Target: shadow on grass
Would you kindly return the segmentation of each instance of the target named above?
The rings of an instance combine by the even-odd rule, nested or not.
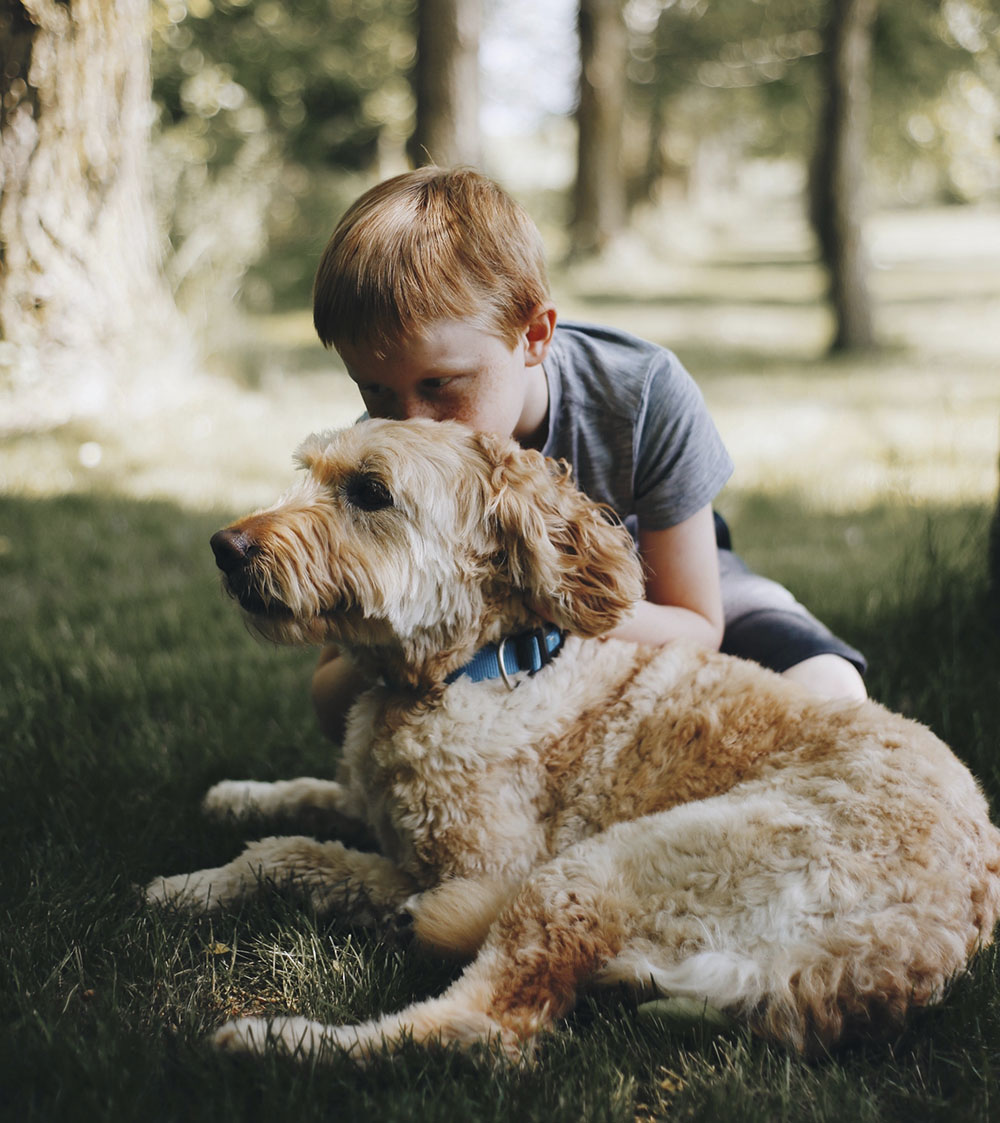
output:
[[[916,1019],[900,1040],[814,1067],[741,1036],[704,1043],[664,1037],[635,1024],[628,1005],[591,1001],[543,1044],[539,1064],[528,1070],[495,1069],[481,1059],[411,1050],[360,1073],[345,1063],[299,1070],[275,1058],[253,1065],[216,1058],[200,1044],[209,1028],[235,1011],[297,1008],[336,1020],[365,1016],[443,987],[451,970],[304,913],[280,898],[212,921],[145,912],[133,887],[154,875],[213,864],[237,851],[246,831],[201,820],[197,804],[206,787],[223,776],[331,775],[336,761],[313,727],[305,691],[314,654],[270,647],[247,635],[235,608],[220,592],[206,541],[220,520],[161,503],[74,497],[40,501],[0,497],[0,717],[3,877],[0,881],[0,969],[6,1019],[0,1034],[0,1116],[14,1120],[330,1118],[552,1120],[627,1120],[671,1113],[688,1118],[943,1119],[951,1104],[962,1104],[962,1119],[988,1118],[992,1059],[1000,1047],[995,955],[986,955],[945,1006]],[[757,567],[780,580],[870,657],[872,694],[934,726],[975,769],[995,801],[1000,795],[1000,646],[985,594],[986,511],[895,507],[836,517],[806,511],[793,499],[749,498],[730,512],[738,549]]]

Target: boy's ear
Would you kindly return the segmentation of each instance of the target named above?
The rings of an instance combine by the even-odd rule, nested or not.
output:
[[[557,319],[556,307],[549,302],[535,307],[525,329],[526,357],[526,365],[532,366],[541,363],[546,356],[552,341]]]
[[[485,434],[476,435],[493,465],[487,516],[493,520],[512,586],[525,592],[539,613],[560,627],[581,635],[598,635],[613,629],[644,594],[641,568],[629,531],[607,517],[606,510],[583,495],[572,482],[568,466]]]

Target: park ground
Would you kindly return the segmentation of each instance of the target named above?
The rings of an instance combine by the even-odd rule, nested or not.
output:
[[[215,1056],[203,1047],[208,1031],[232,1014],[295,1011],[336,1022],[355,1021],[442,989],[455,970],[276,898],[209,921],[147,912],[134,888],[155,875],[217,864],[241,848],[244,829],[202,821],[197,804],[206,787],[225,776],[331,775],[335,756],[314,730],[305,693],[314,653],[273,648],[252,639],[219,588],[206,540],[228,518],[275,497],[292,477],[291,450],[308,431],[351,423],[359,404],[336,360],[314,343],[305,310],[251,320],[219,355],[216,375],[164,390],[155,407],[9,439],[0,448],[0,973],[0,1119],[22,1121],[376,1120],[623,1121],[660,1119],[860,1121],[993,1120],[1000,1058],[1000,954],[985,949],[939,1007],[919,1014],[894,1038],[809,1064],[740,1033],[672,1035],[639,1019],[628,1001],[588,998],[543,1044],[534,1067],[493,1068],[487,1058],[407,1049],[360,1072],[344,1060],[301,1069],[276,1057],[255,1064]],[[719,504],[734,526],[737,547],[760,569],[779,578],[870,658],[869,689],[878,699],[931,725],[971,767],[1000,812],[1000,638],[986,582],[985,545],[996,496],[1000,381],[1000,212],[956,209],[883,215],[873,224],[874,284],[885,349],[866,359],[822,357],[830,324],[801,221],[777,208],[763,219],[731,210],[725,223],[650,222],[600,266],[556,273],[562,315],[614,323],[673,346],[699,380],[738,467]]]

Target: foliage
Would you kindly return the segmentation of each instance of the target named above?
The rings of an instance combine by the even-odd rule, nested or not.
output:
[[[202,136],[208,137],[207,123],[220,114],[232,135],[215,126],[203,154],[209,162],[226,159],[234,140],[265,124],[281,135],[288,158],[310,167],[364,168],[373,163],[380,134],[387,129],[404,141],[412,108],[405,75],[413,60],[413,40],[409,22],[413,0],[300,0],[292,5],[262,0],[158,0],[155,93],[164,121],[174,125],[191,118],[202,123]]]
[[[249,636],[218,588],[206,540],[220,520],[167,505],[88,497],[36,501],[0,497],[0,630],[13,640],[0,648],[4,876],[0,885],[0,979],[6,1016],[0,1034],[0,1117],[14,1121],[285,1119],[624,1121],[659,1118],[756,1120],[987,1120],[1000,1037],[996,952],[985,953],[941,1007],[917,1017],[899,1039],[809,1065],[740,1034],[708,1040],[666,1036],[636,1022],[628,1001],[590,998],[543,1043],[537,1066],[493,1069],[485,1057],[409,1050],[359,1071],[345,1061],[302,1069],[276,1058],[247,1063],[214,1056],[203,1047],[206,1031],[235,1011],[298,1010],[339,1021],[360,1018],[443,988],[455,970],[275,899],[208,921],[144,910],[133,888],[153,875],[208,865],[238,851],[245,830],[202,820],[197,803],[206,786],[225,775],[268,779],[303,772],[329,776],[334,760],[312,727],[305,690],[312,653],[268,648]],[[1000,707],[994,686],[1000,663],[997,635],[982,612],[984,512],[896,507],[836,518],[808,513],[791,500],[749,502],[733,519],[738,544],[868,650],[876,694],[935,726],[971,762],[995,800],[1000,793]]]
[[[155,0],[153,50],[154,97],[157,107],[157,184],[172,246],[167,272],[189,310],[226,304],[241,285],[247,271],[270,244],[286,270],[276,278],[261,269],[243,292],[252,306],[268,306],[274,290],[292,287],[300,297],[315,254],[302,252],[325,240],[342,202],[343,191],[330,190],[329,175],[368,170],[389,152],[402,151],[413,113],[406,72],[413,62],[412,0],[304,0],[290,5],[271,0]],[[312,231],[310,219],[319,201],[323,226]],[[289,241],[295,246],[291,261],[281,248]]]
[[[633,35],[631,74],[637,117],[661,124],[669,163],[680,170],[691,166],[696,141],[707,134],[727,142],[737,155],[806,156],[815,134],[819,76],[817,62],[830,0],[785,0],[705,3],[701,0],[635,0],[628,5]],[[884,181],[897,196],[975,198],[999,186],[988,170],[996,157],[994,129],[1000,117],[1000,102],[994,92],[1000,67],[1000,14],[989,0],[882,0],[876,25],[873,97],[875,104],[873,147]]]
[[[171,248],[167,271],[185,309],[214,317],[238,295],[253,308],[307,303],[313,265],[338,213],[370,179],[403,167],[405,143],[413,124],[414,11],[417,0],[312,0],[154,0],[153,66],[155,82],[158,196]],[[812,147],[819,98],[817,58],[829,0],[630,0],[624,5],[631,30],[631,111],[625,146],[634,196],[652,195],[666,175],[694,186],[736,174],[745,156],[790,157],[800,163]],[[882,0],[876,34],[874,141],[879,186],[891,200],[978,199],[996,188],[996,128],[999,118],[1000,16],[991,0]],[[505,28],[503,0],[492,0],[492,28]],[[501,96],[517,99],[519,91],[505,87]]]

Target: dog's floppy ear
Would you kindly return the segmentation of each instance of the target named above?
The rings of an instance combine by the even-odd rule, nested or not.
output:
[[[299,468],[309,470],[321,461],[337,435],[336,431],[327,430],[309,435],[299,446],[296,450],[293,457],[295,465]]]
[[[480,434],[478,438],[492,467],[487,514],[494,522],[513,585],[528,594],[538,612],[559,626],[581,635],[596,636],[612,629],[644,594],[641,568],[630,534],[606,510],[583,495],[572,482],[567,463],[547,460],[538,452],[520,449],[515,443]]]

